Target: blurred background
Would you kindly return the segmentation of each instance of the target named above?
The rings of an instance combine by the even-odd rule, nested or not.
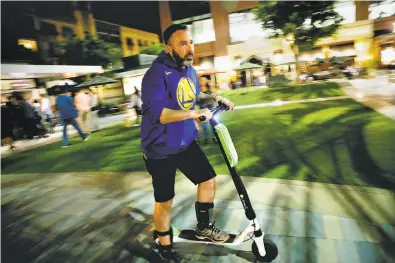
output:
[[[273,262],[366,263],[395,262],[395,194],[395,0],[369,1],[333,1],[1,1],[1,101],[2,139],[1,156],[2,262],[156,262],[150,253],[153,200],[152,183],[141,156],[140,137],[141,105],[141,83],[144,75],[164,47],[162,33],[171,23],[187,24],[195,44],[195,66],[202,91],[220,94],[236,103],[236,111],[223,113],[217,118],[227,126],[239,155],[238,167],[264,231],[279,247],[279,257]],[[244,213],[218,146],[208,126],[196,122],[200,134],[198,141],[218,174],[216,208],[216,223],[231,231],[239,231],[245,220]],[[248,242],[237,248],[181,245],[179,251],[191,262],[256,262]],[[90,103],[77,110],[88,119],[78,118],[77,122],[91,138],[83,143],[74,129],[67,129],[71,144],[66,150],[61,147],[63,125],[54,101],[60,93],[70,96],[76,101],[79,96]],[[173,223],[178,227],[193,227],[196,190],[184,177],[177,177]]]

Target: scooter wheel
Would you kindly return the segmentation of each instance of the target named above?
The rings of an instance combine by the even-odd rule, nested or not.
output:
[[[278,254],[278,249],[275,243],[269,239],[266,239],[265,237],[264,242],[266,253],[266,255],[262,257],[259,253],[257,245],[255,241],[252,244],[252,251],[258,261],[265,262],[270,262],[276,258]]]

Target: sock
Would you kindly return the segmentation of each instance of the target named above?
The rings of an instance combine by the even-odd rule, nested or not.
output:
[[[162,251],[166,251],[171,250],[173,246],[171,245],[173,244],[167,245],[163,245],[159,244],[159,250]]]
[[[195,205],[196,216],[198,221],[198,228],[201,230],[207,228],[208,228],[210,220],[212,216],[212,210],[214,206],[214,204],[212,203],[204,203],[196,202]]]

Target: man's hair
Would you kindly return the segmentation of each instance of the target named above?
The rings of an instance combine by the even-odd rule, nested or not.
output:
[[[170,26],[164,31],[163,36],[165,44],[168,44],[169,39],[170,39],[174,32],[178,31],[179,30],[187,30],[187,26],[182,24],[173,24]]]
[[[17,101],[24,101],[24,97],[21,95],[17,95],[16,98]]]

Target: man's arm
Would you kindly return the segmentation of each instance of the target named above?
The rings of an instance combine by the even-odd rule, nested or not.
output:
[[[160,123],[165,124],[173,122],[182,121],[188,119],[197,119],[201,116],[205,116],[207,120],[211,119],[212,115],[212,114],[208,109],[196,110],[174,110],[166,108],[164,108],[161,114],[160,119]]]
[[[199,100],[210,100],[210,99],[216,102],[221,102],[227,106],[228,106],[231,111],[234,109],[234,103],[229,100],[223,97],[218,94],[208,94],[201,92],[200,92],[198,96]]]
[[[198,96],[198,99],[201,100],[213,100],[213,102],[215,101],[215,97],[219,96],[219,94],[209,94],[201,92],[200,92]]]

